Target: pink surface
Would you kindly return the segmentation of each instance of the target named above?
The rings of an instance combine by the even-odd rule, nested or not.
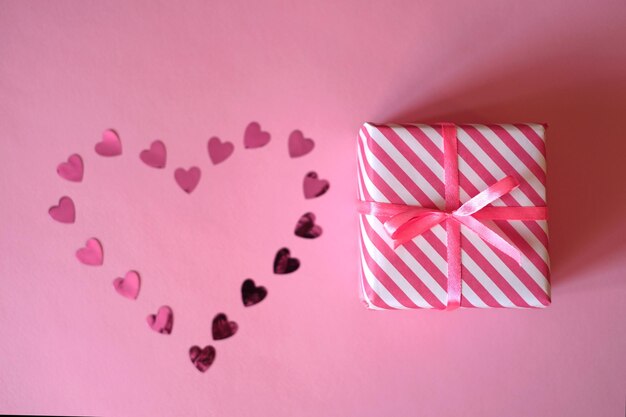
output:
[[[625,221],[623,110],[626,106],[626,6],[622,0],[592,4],[586,1],[378,2],[170,2],[32,2],[0,1],[0,220],[0,412],[126,416],[216,415],[331,416],[434,416],[623,415],[626,388]],[[548,121],[548,202],[550,209],[553,304],[543,311],[490,310],[383,312],[367,311],[358,300],[355,138],[362,121],[444,121],[462,122]],[[141,291],[136,301],[118,295],[111,283],[131,269],[141,273]],[[103,266],[81,265],[73,253],[93,236],[103,243]],[[145,319],[166,304],[176,317],[171,335],[155,333]],[[152,169],[138,157],[157,138],[167,146],[167,168]],[[47,211],[67,194],[76,205],[76,223],[69,225],[52,220]],[[110,127],[120,134],[123,152],[115,157],[100,157],[93,149]],[[271,266],[278,249],[286,246],[302,265],[292,274],[274,275]],[[310,211],[325,232],[316,239],[303,239],[292,234],[299,217]],[[55,171],[74,152],[85,162],[83,182],[66,181]],[[303,157],[289,158],[288,137],[296,129],[315,141],[315,149]],[[203,172],[194,191],[188,194],[175,184],[174,169],[194,166]],[[207,153],[208,139],[215,136],[236,146],[232,156],[215,166]],[[302,179],[311,170],[332,187],[320,198],[304,199]],[[242,134],[252,120],[272,136],[265,146],[245,150]],[[212,319],[222,312],[239,326],[237,333],[225,340],[212,339]],[[269,291],[258,305],[243,307],[240,289],[246,277]],[[254,146],[265,139],[255,134]]]

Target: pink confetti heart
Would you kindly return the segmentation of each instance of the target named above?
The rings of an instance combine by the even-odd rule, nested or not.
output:
[[[140,275],[135,271],[128,271],[124,277],[125,278],[118,277],[113,281],[113,285],[117,293],[127,298],[132,299],[137,299],[139,294],[140,286]]]
[[[200,169],[197,167],[191,167],[188,171],[183,168],[176,169],[175,174],[175,179],[177,183],[185,192],[190,193],[194,190],[200,181],[201,173]]]
[[[77,154],[73,154],[68,158],[67,162],[60,163],[57,167],[57,171],[58,175],[65,179],[69,181],[76,182],[82,181],[83,177],[84,168],[82,158]]]
[[[202,349],[198,346],[192,346],[189,351],[190,360],[199,371],[204,372],[211,366],[215,359],[216,355],[216,349],[212,346],[208,345]]]
[[[277,253],[275,257],[273,268],[275,274],[287,274],[291,273],[295,271],[300,267],[300,263],[299,259],[290,256],[290,250],[287,248],[281,248]]]
[[[229,321],[227,317],[224,313],[220,313],[215,316],[212,325],[212,334],[214,340],[220,340],[228,338],[232,336],[237,332],[238,328],[237,323],[233,321]]]
[[[96,153],[102,156],[108,157],[121,155],[122,151],[122,146],[121,141],[116,131],[109,129],[103,132],[102,138],[100,142],[95,145],[95,149]]]
[[[303,156],[307,154],[313,150],[315,144],[313,140],[308,138],[305,138],[302,132],[298,130],[294,130],[290,135],[288,141],[288,149],[290,157],[294,158]]]
[[[58,205],[49,208],[49,213],[52,218],[57,221],[63,223],[75,223],[75,206],[71,198],[66,196],[60,198]]]
[[[234,145],[230,142],[221,142],[219,138],[213,136],[208,143],[208,150],[209,156],[212,162],[216,165],[224,161],[231,156],[234,151]]]
[[[80,262],[86,265],[98,266],[103,264],[103,251],[102,246],[99,241],[95,238],[91,238],[87,240],[85,247],[81,248],[76,251],[76,256]]]
[[[166,164],[166,150],[165,146],[163,142],[159,140],[154,140],[151,145],[149,149],[142,150],[140,154],[140,159],[147,165],[154,168],[164,168]]]
[[[257,286],[253,279],[247,278],[243,283],[241,288],[241,292],[243,304],[247,307],[255,305],[259,303],[265,299],[268,293],[266,288],[262,286]]]
[[[172,309],[168,306],[161,306],[158,311],[156,315],[149,315],[147,318],[147,322],[151,329],[159,333],[168,335],[171,334],[173,326],[173,314]]]
[[[330,185],[327,180],[319,179],[317,173],[313,172],[309,172],[305,177],[303,183],[303,187],[304,195],[306,199],[310,199],[321,196],[328,190]]]
[[[297,223],[294,231],[295,235],[300,237],[310,239],[314,239],[318,237],[322,234],[322,227],[316,224],[315,223],[316,216],[313,213],[309,212],[301,216]]]
[[[255,122],[251,122],[247,127],[244,134],[244,148],[258,148],[266,145],[270,140],[270,134],[267,132],[261,130],[259,123]]]

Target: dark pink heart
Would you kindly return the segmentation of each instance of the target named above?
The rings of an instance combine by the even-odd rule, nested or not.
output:
[[[246,279],[242,285],[241,291],[243,304],[247,307],[257,304],[267,297],[267,293],[266,287],[261,286],[256,286],[254,281],[251,279]]]
[[[255,122],[251,122],[247,127],[244,134],[244,148],[258,148],[266,145],[270,140],[270,134],[267,132],[261,130],[259,123]]]
[[[102,156],[108,157],[121,155],[122,151],[122,146],[121,141],[116,131],[109,129],[103,132],[102,138],[100,142],[95,145],[95,149],[96,153]]]
[[[58,205],[49,208],[49,214],[53,219],[62,223],[75,223],[75,206],[71,198],[66,196],[60,198]]]
[[[212,346],[208,345],[202,349],[198,346],[192,346],[189,351],[190,360],[199,371],[204,372],[211,366],[215,359],[216,355],[216,349]]]
[[[296,258],[290,257],[290,252],[288,248],[281,248],[277,253],[275,258],[274,263],[273,269],[275,274],[287,274],[296,271],[300,265],[300,261]]]
[[[305,177],[303,183],[303,189],[305,198],[310,199],[321,196],[328,190],[330,185],[327,180],[319,179],[317,173],[313,172],[309,172]]]
[[[103,251],[101,243],[95,238],[91,238],[87,240],[85,247],[81,248],[76,251],[76,256],[80,262],[86,265],[98,266],[103,264]]]
[[[166,148],[163,142],[159,140],[156,140],[151,143],[150,148],[145,150],[141,151],[140,155],[140,159],[147,165],[154,168],[164,168],[166,164]]]
[[[190,193],[194,190],[200,181],[201,173],[200,169],[197,167],[192,167],[188,170],[181,168],[175,169],[175,179],[177,183],[185,192]]]
[[[307,154],[312,151],[315,145],[313,139],[305,138],[302,132],[298,130],[294,130],[290,135],[288,141],[288,149],[290,157],[294,158],[303,156]]]
[[[234,151],[234,145],[230,142],[221,142],[219,138],[213,136],[208,143],[208,150],[209,156],[214,165],[221,163],[231,156]]]
[[[113,285],[117,293],[127,298],[132,299],[137,299],[139,293],[140,287],[140,275],[135,271],[128,271],[124,278],[118,277],[113,281]]]
[[[60,163],[57,167],[57,171],[58,175],[65,179],[69,181],[76,182],[82,181],[83,177],[84,168],[82,158],[77,154],[73,154],[68,158],[67,162]]]
[[[234,335],[238,331],[238,326],[236,322],[232,321],[228,321],[227,317],[224,313],[220,313],[215,316],[212,325],[212,334],[214,340],[220,340],[228,338]]]
[[[318,237],[322,234],[322,230],[321,226],[315,224],[315,220],[316,218],[314,214],[309,212],[310,213],[306,213],[299,219],[295,229],[295,235],[304,238],[313,239]]]
[[[159,333],[168,335],[171,334],[173,326],[173,314],[172,309],[168,306],[161,306],[158,311],[156,315],[149,315],[147,318],[147,322],[151,329]]]

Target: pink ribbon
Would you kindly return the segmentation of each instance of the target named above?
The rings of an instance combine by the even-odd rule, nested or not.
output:
[[[358,201],[359,212],[385,218],[384,227],[386,231],[393,240],[394,249],[441,223],[446,222],[447,238],[448,285],[447,293],[448,297],[446,309],[451,310],[460,307],[461,301],[461,239],[460,224],[464,225],[475,233],[486,242],[521,264],[521,252],[480,220],[543,220],[547,218],[547,207],[485,207],[496,200],[509,193],[519,186],[519,182],[512,176],[507,176],[476,195],[460,206],[458,171],[458,160],[456,126],[449,124],[442,124],[444,146],[445,210],[398,204],[382,203],[367,201]]]

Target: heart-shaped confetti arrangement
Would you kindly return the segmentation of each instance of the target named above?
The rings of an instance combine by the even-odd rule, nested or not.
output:
[[[134,301],[139,297],[140,289],[143,284],[141,275],[136,270],[130,270],[122,277],[118,277],[113,280],[114,291],[120,296]],[[84,246],[76,250],[75,256],[81,264],[91,266],[99,266],[104,264],[104,252],[102,244],[99,239],[92,237],[85,242]],[[149,328],[155,332],[165,335],[173,334],[174,314],[171,306],[163,305],[153,314],[148,315],[146,319]],[[139,158],[148,167],[162,169],[166,168],[167,152],[165,143],[160,140],[154,140],[147,149],[140,151]],[[69,155],[68,160],[57,165],[57,172],[60,177],[70,182],[82,182],[84,175],[84,162],[82,157],[77,153]],[[95,153],[104,157],[122,156],[122,142],[117,132],[112,129],[106,129],[103,133],[100,141],[95,144]],[[193,166],[187,169],[181,167],[174,169],[174,179],[179,188],[188,194],[196,190],[201,180],[202,172],[200,167]],[[57,205],[50,206],[48,213],[53,220],[61,223],[72,224],[76,223],[76,205],[70,196],[62,196]],[[207,144],[208,156],[213,165],[222,164],[232,156],[235,150],[234,143],[221,140],[217,137],[211,137]],[[249,149],[261,148],[269,144],[272,136],[262,129],[258,122],[250,122],[243,133],[243,147]],[[191,362],[198,371],[205,372],[212,366],[216,357],[216,349],[210,345],[203,347],[193,345],[188,352]],[[213,340],[217,341],[233,337],[240,328],[235,321],[229,320],[225,313],[219,313],[214,316],[211,330]],[[245,307],[257,305],[267,298],[268,292],[264,286],[257,285],[252,278],[244,279],[241,289],[241,299]],[[312,139],[306,138],[300,130],[293,130],[287,141],[288,154],[292,158],[299,158],[311,152],[315,144]],[[294,233],[297,237],[314,240],[322,234],[322,227],[315,223],[316,218],[313,213],[309,212],[301,216],[297,222]],[[273,264],[273,272],[278,275],[293,273],[300,268],[300,259],[292,257],[288,248],[284,247],[277,251]],[[309,172],[304,177],[303,186],[304,198],[309,199],[319,197],[329,190],[329,181],[318,178],[317,172]]]

